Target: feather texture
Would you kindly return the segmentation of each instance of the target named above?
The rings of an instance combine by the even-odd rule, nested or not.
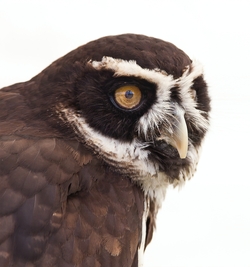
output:
[[[135,267],[142,266],[144,249],[152,239],[157,213],[165,196],[166,189],[169,184],[179,185],[192,176],[198,162],[201,145],[209,125],[210,100],[200,64],[191,61],[185,53],[172,44],[155,38],[132,34],[104,37],[79,47],[53,63],[29,81],[13,85],[0,89],[0,267]],[[126,109],[116,104],[114,96],[117,88],[130,86],[138,88],[141,97],[136,105]],[[181,144],[185,138],[185,155],[180,157],[173,141],[176,137]],[[134,96],[129,91],[129,98]],[[183,128],[186,134],[181,134]]]

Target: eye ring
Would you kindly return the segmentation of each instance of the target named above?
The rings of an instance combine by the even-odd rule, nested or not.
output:
[[[131,110],[139,106],[141,102],[142,98],[142,93],[138,86],[132,85],[125,85],[116,89],[113,95],[113,98],[115,102],[118,106],[119,107],[124,109]]]

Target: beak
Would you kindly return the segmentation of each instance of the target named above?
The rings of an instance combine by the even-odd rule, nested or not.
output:
[[[188,132],[186,122],[184,116],[185,113],[183,109],[177,108],[176,121],[175,125],[174,126],[174,133],[173,133],[171,145],[175,147],[177,150],[181,159],[182,159],[186,158],[188,149]]]
[[[186,158],[188,149],[188,132],[186,122],[184,117],[185,111],[180,107],[176,105],[175,108],[175,112],[173,116],[172,121],[173,132],[170,135],[169,131],[168,133],[161,133],[161,137],[157,140],[159,140],[163,139],[164,140],[175,148],[176,148],[178,152],[181,159],[182,159]]]

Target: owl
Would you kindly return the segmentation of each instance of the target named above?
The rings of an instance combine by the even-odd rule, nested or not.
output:
[[[181,185],[193,176],[199,159],[200,149],[209,126],[210,99],[201,64],[192,60],[181,50],[172,44],[156,38],[133,34],[123,34],[115,36],[107,36],[83,45],[57,60],[29,81],[5,87],[0,90],[0,267],[7,267],[133,267],[142,266],[144,250],[151,240],[155,226],[157,213],[163,202],[166,190],[171,185],[176,186]]]

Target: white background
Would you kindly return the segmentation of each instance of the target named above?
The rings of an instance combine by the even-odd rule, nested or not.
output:
[[[250,147],[249,143],[250,133],[250,87],[249,83],[250,69],[250,2],[238,0],[230,1],[213,0],[203,1],[189,0],[161,1],[128,1],[93,1],[52,1],[24,1],[0,0],[0,87],[30,79],[53,61],[86,42],[103,36],[130,32],[144,34],[156,37],[172,42],[192,57],[197,59],[203,63],[213,102],[213,108],[211,128],[206,140],[198,170],[194,178],[180,190],[169,189],[162,209],[159,214],[156,234],[153,241],[146,251],[145,260],[145,267],[250,267],[250,190],[249,157]]]

